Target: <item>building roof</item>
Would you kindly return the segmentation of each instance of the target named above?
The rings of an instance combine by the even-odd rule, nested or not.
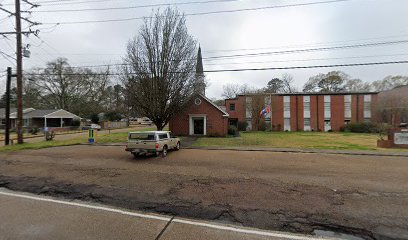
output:
[[[23,109],[23,117],[24,119],[35,118],[46,118],[44,117],[51,118],[80,118],[80,117],[74,114],[62,109],[43,109],[25,108],[27,109]],[[10,111],[10,118],[14,119],[17,118],[17,109],[13,108]],[[5,110],[4,108],[0,108],[0,118],[5,118]]]
[[[299,92],[295,93],[260,93],[262,94],[268,96],[266,95],[279,96],[299,96],[318,95],[354,95],[375,94],[379,94],[379,92]],[[237,97],[241,96],[247,96],[256,95],[260,95],[256,93],[252,94],[242,94],[236,95],[238,96],[234,98],[226,99],[227,100],[233,100],[237,99]]]
[[[62,109],[52,109],[54,110],[48,109],[42,110],[38,109],[40,110],[35,110],[28,113],[26,115],[27,118],[80,118],[80,117],[74,114]]]
[[[5,108],[0,108],[0,118],[5,118],[6,110]],[[14,116],[12,115],[17,115],[17,108],[10,108],[10,117]],[[23,109],[23,114],[31,111],[36,110],[32,108],[25,108],[27,109]]]
[[[229,117],[229,114],[221,108],[218,106],[213,102],[205,96],[201,94],[197,94],[200,96],[205,100],[212,105],[217,109],[223,113],[223,117]]]

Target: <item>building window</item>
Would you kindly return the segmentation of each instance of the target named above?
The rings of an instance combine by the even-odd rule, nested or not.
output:
[[[284,131],[290,131],[291,129],[290,118],[284,118]]]
[[[306,127],[310,127],[310,118],[304,118],[304,126]]]
[[[284,111],[290,111],[290,102],[284,102]]]
[[[195,104],[198,105],[202,104],[200,103],[202,102],[200,98],[196,98],[195,100]]]
[[[2,119],[1,122],[2,125],[5,125],[6,124],[6,120],[4,119]]]
[[[233,103],[232,102],[229,106],[229,110],[231,111],[235,111],[235,104]]]
[[[310,102],[304,102],[304,110],[309,111],[310,109]]]
[[[364,122],[368,123],[372,121],[371,120],[370,118],[364,118]]]
[[[329,102],[324,102],[324,110],[326,111],[330,111],[331,109],[331,103]]]
[[[370,111],[371,109],[371,102],[364,102],[364,111]]]

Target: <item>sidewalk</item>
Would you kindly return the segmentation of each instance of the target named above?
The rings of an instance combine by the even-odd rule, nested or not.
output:
[[[396,152],[398,151],[383,151],[363,150],[359,151],[353,150],[337,150],[315,149],[308,149],[286,148],[275,148],[253,147],[213,147],[215,146],[207,147],[198,147],[192,146],[192,142],[190,140],[187,144],[182,142],[182,149],[191,149],[212,150],[216,150],[239,151],[252,151],[271,152],[304,153],[310,153],[331,154],[350,155],[354,155],[375,156],[408,157],[408,151],[404,152],[405,151]],[[107,143],[101,144],[95,143],[94,145],[99,146],[125,146],[127,143]],[[83,145],[92,145],[94,144],[87,144],[87,143]]]
[[[255,239],[259,240],[276,239],[288,239],[303,240],[324,239],[320,237],[281,232],[268,231],[204,221],[184,219],[171,216],[144,213],[83,202],[62,200],[29,194],[0,189],[0,222],[0,235],[8,239],[153,239],[177,240],[182,239],[210,240],[217,239]]]

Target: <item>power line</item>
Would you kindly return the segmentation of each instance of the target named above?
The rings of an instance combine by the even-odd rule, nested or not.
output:
[[[248,11],[254,11],[271,9],[282,8],[295,7],[315,5],[322,4],[327,4],[332,3],[352,1],[353,0],[329,0],[327,1],[321,1],[305,3],[292,4],[278,5],[263,7],[249,8],[230,10],[225,10],[205,12],[195,13],[187,13],[183,15],[186,16],[194,16],[214,14],[225,13],[232,13]],[[96,23],[119,22],[138,20],[140,20],[148,18],[153,18],[151,17],[131,17],[129,18],[112,19],[102,20],[98,20],[76,21],[56,22],[42,23],[48,25],[59,24],[63,25],[70,24],[77,24]]]
[[[313,48],[301,49],[288,50],[280,51],[273,51],[257,53],[240,54],[226,55],[220,56],[206,57],[202,59],[206,59],[209,60],[216,59],[230,58],[245,57],[253,57],[260,56],[273,55],[282,54],[301,53],[305,52],[324,51],[330,50],[349,49],[353,48],[370,47],[377,46],[392,45],[397,44],[408,43],[408,40],[399,40],[397,41],[376,42],[374,43],[367,43],[351,45],[347,45],[330,47]]]
[[[402,54],[393,54],[375,55],[355,56],[342,57],[324,58],[319,58],[299,59],[284,60],[266,61],[258,61],[240,62],[220,63],[208,63],[205,65],[210,65],[214,66],[215,65],[235,65],[250,64],[271,63],[295,62],[305,62],[314,61],[329,60],[333,60],[354,59],[368,58],[379,57],[387,57],[404,56],[408,56],[408,53],[404,53]]]
[[[0,50],[0,55],[1,53],[4,57],[5,55],[5,59],[7,57],[8,58],[12,58],[10,59],[16,60],[16,58]]]
[[[347,49],[367,47],[381,46],[399,44],[408,43],[408,40],[398,40],[396,41],[388,41],[368,43],[364,43],[351,45],[347,45],[328,47],[312,48],[298,49],[278,51],[272,51],[256,53],[239,54],[204,57],[203,59],[210,61],[214,60],[225,59],[237,58],[248,57],[257,57],[262,56],[287,54],[298,53],[310,52],[321,51],[336,50]],[[122,54],[112,53],[59,53],[65,55],[120,55]],[[181,59],[184,60],[195,60],[193,59]]]
[[[341,43],[355,42],[371,40],[383,40],[392,38],[396,38],[407,37],[408,35],[408,34],[398,34],[400,35],[396,35],[380,36],[367,38],[353,39],[337,41],[321,42],[310,43],[296,44],[288,45],[284,45],[273,47],[252,48],[230,49],[224,49],[204,50],[203,52],[207,53],[226,52],[247,51],[263,50],[270,49],[280,49],[284,48],[301,47],[313,46],[326,45],[331,45]]]
[[[175,3],[160,3],[156,4],[140,5],[135,6],[117,7],[97,8],[72,9],[65,9],[47,10],[43,10],[33,11],[36,12],[48,13],[69,12],[76,12],[93,11],[124,10],[136,9],[140,8],[157,7],[164,6],[181,5],[202,4],[217,3],[234,2],[241,1],[239,0],[211,0],[207,1],[194,1]]]
[[[346,67],[365,66],[381,65],[400,64],[408,64],[408,60],[404,60],[400,61],[377,62],[358,63],[342,64],[321,65],[301,66],[279,67],[256,68],[231,69],[206,70],[203,71],[207,73],[232,72],[253,71],[279,70],[286,70],[301,69],[324,68]],[[76,75],[80,76],[84,75],[95,76],[101,75],[108,76],[123,75],[119,73],[95,73],[91,74],[75,73],[66,73],[63,75]],[[60,75],[58,74],[54,74],[34,73],[26,73],[33,76],[47,76]],[[175,74],[180,72],[169,72]],[[131,75],[137,73],[127,73]]]

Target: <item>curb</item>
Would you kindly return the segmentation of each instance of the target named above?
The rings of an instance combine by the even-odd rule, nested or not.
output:
[[[223,147],[204,147],[180,146],[184,149],[209,150],[214,151],[218,150],[237,151],[262,152],[269,152],[292,153],[317,153],[322,154],[345,155],[350,155],[371,156],[376,156],[399,157],[408,157],[408,152],[384,152],[362,151],[354,151],[332,150],[309,149],[283,148],[245,148]],[[126,146],[126,143],[83,143],[78,145],[101,146]]]
[[[217,150],[240,151],[247,151],[270,152],[293,153],[318,153],[323,154],[346,155],[352,155],[375,156],[380,156],[403,157],[408,157],[408,153],[398,152],[383,153],[381,152],[359,151],[353,151],[331,150],[308,149],[283,149],[275,148],[277,149],[271,148],[237,148],[229,147],[231,148],[210,147],[183,147],[183,149],[187,149],[210,150]]]

